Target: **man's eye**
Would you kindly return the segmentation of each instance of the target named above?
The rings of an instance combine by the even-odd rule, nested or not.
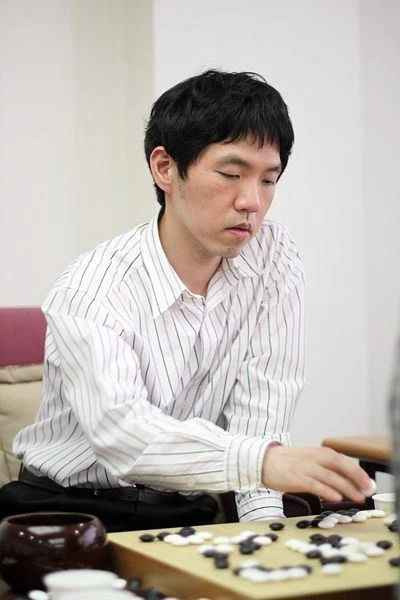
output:
[[[275,185],[276,183],[275,181],[269,180],[264,180],[261,182],[265,185],[272,186],[270,185]]]
[[[240,175],[238,174],[234,174],[218,171],[217,171],[220,175],[226,178],[231,179],[236,179],[240,177]]]

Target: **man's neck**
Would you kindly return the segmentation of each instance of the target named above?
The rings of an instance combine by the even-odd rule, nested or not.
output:
[[[202,255],[200,251],[196,252],[196,249],[182,236],[176,235],[167,222],[164,216],[159,222],[159,233],[161,244],[169,262],[182,281],[191,292],[200,295],[206,296],[209,283],[221,263],[221,257],[209,257]]]

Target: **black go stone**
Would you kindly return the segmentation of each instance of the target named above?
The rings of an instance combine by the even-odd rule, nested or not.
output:
[[[265,537],[269,537],[270,538],[272,542],[276,542],[279,538],[279,536],[278,535],[274,533],[269,533],[269,532],[265,534]]]
[[[310,550],[310,551],[306,553],[306,557],[310,559],[318,559],[321,557],[321,553],[317,550]]]
[[[240,575],[242,569],[241,567],[237,567],[235,568],[234,568],[232,572],[233,572],[233,574],[237,576]]]
[[[129,579],[128,578],[125,589],[132,592],[136,592],[141,589],[142,585],[142,584],[141,580],[137,577],[133,577]]]
[[[152,534],[147,533],[140,535],[139,539],[143,542],[151,542],[155,541],[155,536]]]
[[[359,512],[360,509],[358,508],[350,508],[348,509],[347,510],[347,515],[349,516],[353,516],[358,512]]]
[[[334,511],[327,510],[322,512],[321,512],[319,516],[319,517],[324,518],[330,516],[332,514],[334,514]]]
[[[308,573],[306,574],[311,574],[313,570],[313,569],[310,565],[302,564],[297,566],[300,566],[298,567],[303,569]]]
[[[162,600],[167,597],[166,595],[156,588],[146,588],[141,591],[139,595],[142,597],[146,600]]]
[[[315,528],[319,526],[319,523],[323,520],[320,518],[316,518],[312,520],[310,526]]]
[[[377,546],[385,550],[390,549],[393,545],[391,541],[385,540],[381,540],[376,543],[376,547]]]
[[[389,564],[392,566],[396,567],[400,567],[400,556],[398,557],[394,557],[390,559],[389,560]]]
[[[283,529],[284,529],[284,524],[280,522],[272,522],[269,526],[272,531],[279,531]]]
[[[335,535],[329,535],[327,538],[327,542],[333,545],[340,543],[342,539],[342,536],[333,534]]]
[[[157,537],[158,540],[163,541],[167,535],[170,535],[170,532],[168,531],[162,531],[158,533],[156,537]]]
[[[253,554],[254,550],[255,552],[254,544],[252,543],[248,543],[244,542],[244,543],[239,544],[239,552],[242,554],[246,555]]]
[[[312,543],[325,543],[326,541],[326,537],[321,534],[311,534],[309,538]]]
[[[311,523],[311,521],[309,520],[301,520],[296,523],[296,527],[300,529],[304,529],[309,527]]]
[[[326,557],[321,557],[320,560],[321,565],[334,564],[341,564],[347,562],[347,558],[345,556],[341,555],[336,555],[338,556]]]
[[[229,567],[229,563],[227,555],[217,554],[214,559],[214,564],[215,568],[220,569],[225,569]]]
[[[212,550],[211,548],[206,550],[201,554],[205,557],[210,558],[214,558],[216,556],[217,552],[213,549]]]
[[[388,529],[393,532],[397,533],[398,531],[398,523],[397,519],[388,525]]]
[[[183,537],[188,537],[196,533],[196,530],[192,527],[182,527],[178,533]]]

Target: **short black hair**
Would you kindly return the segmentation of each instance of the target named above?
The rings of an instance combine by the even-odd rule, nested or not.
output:
[[[146,129],[144,144],[147,161],[150,167],[150,155],[156,146],[163,146],[176,163],[179,175],[184,179],[189,167],[210,144],[221,142],[232,142],[250,137],[261,146],[267,143],[276,144],[279,150],[282,169],[281,175],[285,168],[294,142],[294,134],[287,107],[279,92],[265,81],[262,76],[253,72],[226,72],[214,70],[207,70],[201,74],[184,80],[163,93],[154,103]],[[158,202],[165,209],[164,192],[155,184]]]

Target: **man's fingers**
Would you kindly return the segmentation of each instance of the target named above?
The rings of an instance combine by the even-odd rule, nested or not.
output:
[[[339,475],[342,479],[350,483],[356,493],[357,497],[363,496],[363,500],[355,500],[352,494],[348,497],[358,502],[362,502],[367,494],[371,484],[368,474],[352,459],[331,449],[325,448],[324,456],[321,464],[332,472],[334,472]],[[347,493],[351,493],[349,489]]]
[[[309,492],[329,502],[336,503],[341,502],[343,499],[342,495],[339,492],[317,479],[311,477],[304,480],[304,489]]]
[[[355,502],[359,503],[363,503],[365,499],[364,495],[353,483],[350,479],[343,477],[338,473],[332,470],[327,469],[323,467],[318,467],[315,471],[314,477],[323,485],[334,491],[342,497],[350,499]]]

